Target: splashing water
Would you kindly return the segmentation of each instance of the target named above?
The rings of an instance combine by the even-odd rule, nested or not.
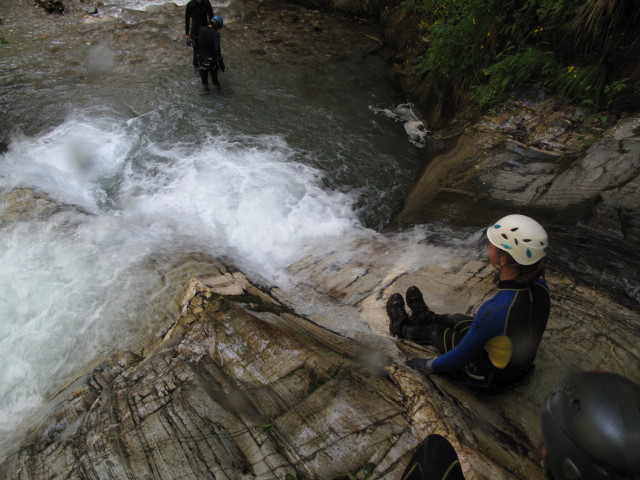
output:
[[[0,190],[5,191],[26,186],[49,195],[59,206],[51,216],[20,219],[3,222],[0,249],[0,293],[0,365],[0,432],[12,431],[17,420],[40,404],[66,378],[83,366],[77,364],[122,348],[151,329],[139,313],[151,309],[166,287],[160,272],[154,270],[148,259],[163,252],[200,251],[214,256],[229,257],[249,271],[271,279],[291,260],[299,245],[316,236],[337,236],[362,228],[352,210],[352,199],[345,194],[320,188],[321,172],[297,162],[294,153],[279,136],[247,137],[210,136],[197,145],[164,145],[144,139],[139,121],[123,122],[104,118],[90,121],[79,116],[40,136],[16,138],[0,161]],[[146,321],[157,321],[152,314]]]

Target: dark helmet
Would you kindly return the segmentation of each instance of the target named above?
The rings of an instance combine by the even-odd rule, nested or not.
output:
[[[612,372],[579,372],[571,375],[548,396],[542,408],[542,432],[547,452],[549,467],[555,480],[605,480],[640,479],[640,385]]]
[[[222,16],[216,15],[213,17],[213,21],[217,26],[218,28],[222,28],[224,24]]]

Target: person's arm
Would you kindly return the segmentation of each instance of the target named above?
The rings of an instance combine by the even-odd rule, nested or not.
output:
[[[214,14],[212,6],[209,0],[204,0],[207,2],[206,3],[207,21],[208,23],[212,22]]]
[[[492,338],[502,334],[504,322],[502,309],[497,309],[491,300],[480,308],[469,330],[459,344],[445,354],[435,358],[431,364],[431,367],[434,372],[449,372],[459,370],[475,359],[480,355],[485,344]]]
[[[188,3],[185,10],[185,38],[189,38],[190,25],[191,9],[191,3]]]

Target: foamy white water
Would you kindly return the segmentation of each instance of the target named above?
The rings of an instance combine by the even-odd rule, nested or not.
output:
[[[321,189],[321,172],[295,161],[296,153],[278,136],[246,137],[208,136],[196,144],[164,144],[146,139],[143,121],[84,117],[79,115],[36,137],[16,137],[0,160],[0,191],[26,186],[45,193],[61,205],[55,215],[18,219],[0,225],[0,436],[12,431],[21,420],[43,404],[45,398],[97,358],[125,348],[138,337],[157,331],[162,312],[152,313],[156,303],[168,286],[152,260],[159,255],[171,256],[191,251],[232,258],[244,270],[274,281],[305,244],[318,237],[340,237],[362,230],[352,208],[353,199],[345,194]]]

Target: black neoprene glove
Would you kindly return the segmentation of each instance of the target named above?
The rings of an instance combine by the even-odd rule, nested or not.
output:
[[[427,375],[433,373],[432,364],[434,359],[432,358],[428,359],[424,358],[411,358],[406,362],[408,366],[418,370]]]
[[[220,58],[218,63],[219,65],[220,70],[223,72],[225,71],[225,66],[222,58]]]

